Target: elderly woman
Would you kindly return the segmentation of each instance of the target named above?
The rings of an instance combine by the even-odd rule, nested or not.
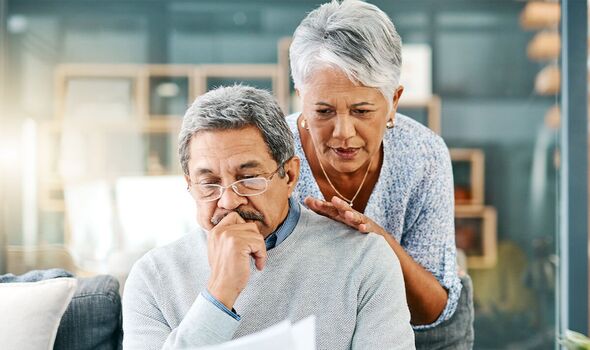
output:
[[[289,116],[288,121],[296,140],[296,152],[301,159],[301,177],[296,190],[296,197],[316,212],[342,222],[364,233],[373,232],[383,236],[399,258],[403,271],[408,303],[419,347],[434,348],[433,342],[440,341],[453,348],[469,348],[472,341],[472,305],[467,295],[463,296],[466,316],[454,323],[452,332],[448,325],[455,312],[463,289],[457,273],[454,234],[454,214],[452,172],[448,151],[442,139],[424,126],[396,112],[403,89],[399,84],[401,60],[401,39],[389,17],[376,6],[359,1],[333,2],[321,6],[309,14],[296,29],[290,49],[291,70],[296,90],[303,103],[302,113]],[[438,329],[421,341],[420,335]]]

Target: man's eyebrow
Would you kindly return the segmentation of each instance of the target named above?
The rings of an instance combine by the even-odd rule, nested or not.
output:
[[[239,165],[239,170],[252,169],[260,168],[263,166],[262,165],[259,161],[253,160],[245,162]],[[196,168],[192,171],[196,176],[209,175],[214,173],[211,169],[205,168]]]
[[[194,170],[194,174],[198,176],[204,175],[213,174],[213,171],[209,169],[205,168],[197,168],[195,169]]]
[[[259,168],[263,165],[261,163],[255,160],[252,160],[245,163],[242,163],[239,167],[240,170],[249,169]]]

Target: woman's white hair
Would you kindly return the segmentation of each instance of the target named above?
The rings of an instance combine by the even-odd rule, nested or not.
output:
[[[399,84],[401,65],[401,39],[389,17],[376,6],[357,0],[345,0],[341,2],[334,0],[332,2],[324,4],[307,15],[295,31],[289,53],[293,80],[296,88],[303,92],[306,81],[316,70],[324,68],[335,68],[345,73],[352,82],[365,86],[379,89],[382,94],[391,106],[394,92]]]

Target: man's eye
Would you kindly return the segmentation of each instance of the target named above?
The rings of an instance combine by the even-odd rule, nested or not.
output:
[[[199,180],[198,183],[200,185],[204,185],[219,184],[219,180],[213,179],[202,179],[204,180]]]
[[[333,111],[330,109],[317,109],[316,112],[317,114],[322,115],[327,115],[331,113]]]

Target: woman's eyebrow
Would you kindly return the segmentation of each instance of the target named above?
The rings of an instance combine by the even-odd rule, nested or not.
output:
[[[359,107],[368,105],[370,106],[374,106],[374,104],[369,102],[360,102],[358,103],[352,104],[351,107]]]

